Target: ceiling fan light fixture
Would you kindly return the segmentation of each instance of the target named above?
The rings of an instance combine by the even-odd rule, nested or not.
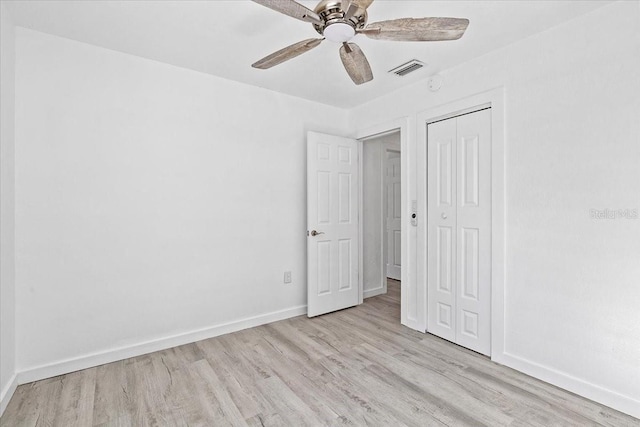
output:
[[[355,29],[351,25],[341,22],[337,22],[329,25],[324,29],[323,34],[326,39],[338,43],[343,43],[348,41],[355,36]]]

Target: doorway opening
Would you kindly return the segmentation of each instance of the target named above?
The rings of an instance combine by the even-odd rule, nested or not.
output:
[[[363,263],[362,267],[363,281],[363,299],[385,294],[398,304],[398,320],[400,320],[402,232],[401,209],[402,204],[401,193],[401,130],[394,130],[387,133],[364,139],[362,146],[362,221]]]

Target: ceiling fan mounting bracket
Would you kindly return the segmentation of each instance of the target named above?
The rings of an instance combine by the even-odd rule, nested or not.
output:
[[[324,35],[324,30],[330,25],[337,23],[341,23],[348,24],[356,30],[362,29],[366,25],[367,19],[367,13],[366,9],[358,8],[349,19],[345,19],[346,12],[342,7],[342,0],[322,0],[313,11],[321,18],[322,23],[313,23],[314,28],[320,35]]]

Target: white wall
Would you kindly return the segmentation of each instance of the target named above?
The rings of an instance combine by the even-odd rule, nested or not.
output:
[[[230,329],[217,326],[261,315],[244,326],[303,313],[306,305],[306,228],[305,137],[307,129],[345,135],[347,114],[342,110],[176,67],[24,29],[18,28],[16,66],[16,218],[17,356],[22,382],[129,355],[190,341]],[[293,271],[293,284],[283,284],[283,271]],[[135,347],[155,339],[161,342]],[[183,338],[165,338],[187,333]]]
[[[589,209],[640,209],[640,2],[615,3],[443,73],[444,87],[437,93],[428,92],[426,80],[352,110],[351,124],[359,130],[403,116],[415,116],[418,112],[503,85],[506,93],[506,282],[505,353],[500,360],[517,368],[640,417],[640,219],[593,220]]]
[[[384,159],[387,149],[391,148],[400,149],[400,135],[398,131],[390,134],[368,139],[363,142],[363,159],[362,164],[363,186],[363,243],[364,247],[363,256],[363,272],[364,278],[363,282],[364,298],[370,297],[386,292],[386,275],[384,245],[385,237],[383,233],[386,218],[385,214],[384,185]]]
[[[0,148],[0,415],[3,412],[15,388],[15,307],[14,254],[14,98],[15,89],[14,82],[15,53],[14,34],[14,27],[5,4],[3,1],[0,5]]]

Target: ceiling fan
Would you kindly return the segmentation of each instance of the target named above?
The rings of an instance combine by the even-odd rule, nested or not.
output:
[[[436,41],[455,40],[461,38],[469,23],[469,19],[436,17],[426,18],[405,18],[376,22],[367,25],[367,9],[374,0],[322,0],[313,11],[293,0],[252,0],[257,3],[294,18],[310,23],[323,38],[310,38],[291,45],[271,54],[252,64],[254,68],[267,69],[300,55],[316,47],[325,39],[343,44],[339,51],[342,62],[348,74],[357,86],[373,79],[371,68],[364,54],[358,45],[349,41],[357,34],[363,34],[372,39],[400,41]]]

